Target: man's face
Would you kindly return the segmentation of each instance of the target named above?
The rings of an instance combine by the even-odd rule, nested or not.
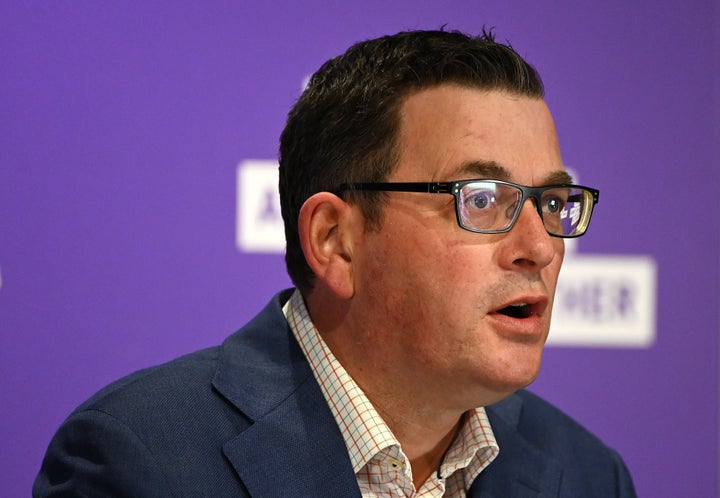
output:
[[[364,311],[363,326],[369,339],[382,352],[388,376],[397,373],[404,383],[411,379],[430,395],[442,395],[450,405],[475,406],[495,401],[533,381],[539,371],[543,346],[548,334],[553,297],[564,252],[563,240],[547,235],[532,200],[526,202],[513,229],[503,234],[476,234],[458,227],[452,195],[392,192],[388,196],[381,229],[367,232],[357,255],[355,298]],[[387,182],[430,182],[477,178],[506,180],[531,187],[566,181],[553,121],[543,100],[445,85],[415,93],[402,104],[398,166]]]

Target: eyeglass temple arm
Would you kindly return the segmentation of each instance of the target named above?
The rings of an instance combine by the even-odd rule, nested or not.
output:
[[[584,200],[584,195],[582,194],[575,194],[577,195],[570,196],[568,197],[567,202],[580,202]],[[585,190],[589,192],[592,194],[592,199],[596,205],[599,201],[599,192],[587,189]]]
[[[452,182],[400,182],[384,183],[359,183],[343,184],[338,187],[338,191],[355,190],[378,191],[413,192],[430,193],[451,193]]]

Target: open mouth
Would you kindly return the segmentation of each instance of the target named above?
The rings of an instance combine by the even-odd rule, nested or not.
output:
[[[520,319],[529,318],[535,314],[533,308],[530,304],[524,303],[516,303],[503,308],[497,310],[497,313],[514,318]]]

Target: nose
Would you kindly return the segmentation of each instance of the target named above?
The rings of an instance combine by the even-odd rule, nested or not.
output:
[[[550,236],[546,230],[535,203],[534,199],[527,199],[523,206],[513,228],[505,235],[503,253],[501,257],[503,266],[514,269],[520,269],[528,271],[538,271],[551,263],[555,257],[563,257],[564,243],[563,239]]]

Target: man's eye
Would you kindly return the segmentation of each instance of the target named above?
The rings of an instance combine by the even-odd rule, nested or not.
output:
[[[563,208],[565,204],[563,200],[557,197],[553,197],[545,199],[544,204],[544,211],[548,213],[559,213]]]
[[[465,201],[466,206],[470,209],[481,210],[494,207],[496,203],[495,193],[487,191],[475,191],[467,194]]]

